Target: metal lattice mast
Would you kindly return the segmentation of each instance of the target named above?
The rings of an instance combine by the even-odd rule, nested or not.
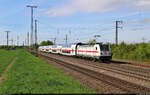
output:
[[[38,7],[36,6],[34,6],[28,5],[26,6],[31,8],[31,34],[30,41],[30,45],[33,45],[34,40],[33,37],[33,33],[34,35],[33,30],[33,19],[34,21],[33,16],[33,9]]]

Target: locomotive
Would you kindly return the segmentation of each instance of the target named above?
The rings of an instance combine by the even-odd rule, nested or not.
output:
[[[82,43],[79,43],[75,44],[69,44],[59,45],[45,46],[41,46],[39,47],[39,51],[50,53],[61,54],[61,55],[72,56],[84,58],[88,58],[91,59],[105,61],[103,60],[109,61],[113,58],[112,57],[110,46],[107,44],[100,43],[90,44]]]

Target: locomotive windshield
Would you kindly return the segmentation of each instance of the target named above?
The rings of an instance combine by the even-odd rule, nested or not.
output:
[[[101,45],[100,47],[101,51],[109,51],[109,46],[107,45]]]

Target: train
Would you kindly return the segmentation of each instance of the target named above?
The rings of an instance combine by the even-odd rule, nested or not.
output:
[[[105,61],[110,61],[112,59],[112,55],[111,50],[109,44],[97,43],[93,44],[81,43],[78,43],[74,44],[68,44],[58,45],[42,46],[41,46],[37,49],[42,52],[57,54],[68,56],[78,57],[81,58],[85,58],[92,59],[96,61],[96,60]]]

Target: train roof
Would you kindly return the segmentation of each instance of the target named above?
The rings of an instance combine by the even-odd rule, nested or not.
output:
[[[87,43],[83,43],[79,42],[81,43],[76,43],[64,44],[51,45],[45,46],[41,46],[38,48],[49,48],[47,47],[57,48],[59,46],[66,47],[64,48],[68,47],[72,47],[74,45],[96,45],[97,44],[101,45],[105,45],[107,44],[99,43],[91,44]]]
[[[97,43],[93,44],[85,43],[77,43],[77,45],[97,45],[95,44],[103,45],[103,43]]]
[[[65,47],[71,47],[72,45],[76,45],[74,44],[70,43],[72,44],[63,44],[60,46]]]

